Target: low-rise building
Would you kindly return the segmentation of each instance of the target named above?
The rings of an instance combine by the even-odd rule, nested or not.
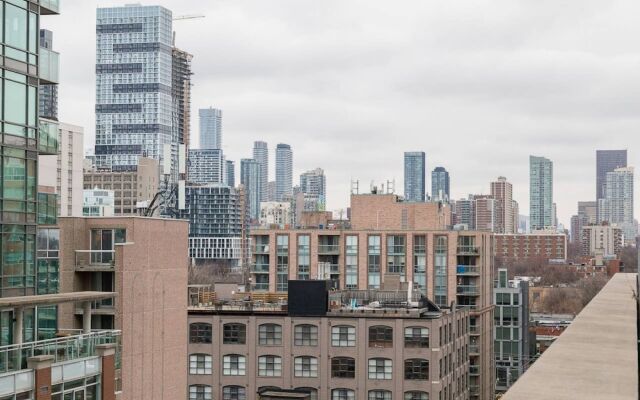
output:
[[[86,217],[110,217],[114,216],[114,190],[92,189],[85,189],[83,192],[83,208],[82,215]]]
[[[261,226],[278,226],[283,228],[292,225],[292,217],[291,202],[261,202],[260,217],[259,221]]]
[[[452,225],[451,216],[451,207],[447,204],[440,202],[407,202],[395,194],[374,194],[351,194],[351,204],[350,219],[353,229],[363,230],[372,229],[388,229],[392,230],[409,229],[423,229],[427,226],[431,229],[447,229]]]

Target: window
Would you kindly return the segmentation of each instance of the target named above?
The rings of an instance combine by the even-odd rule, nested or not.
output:
[[[191,354],[189,357],[189,373],[193,375],[207,375],[212,374],[212,358],[210,355],[202,354]]]
[[[355,378],[355,359],[347,357],[336,357],[331,359],[331,376],[335,378]]]
[[[212,400],[212,390],[211,386],[207,385],[191,385],[189,388],[189,400]]]
[[[429,348],[429,333],[428,328],[422,327],[409,327],[405,329],[404,339],[405,341],[405,347],[410,348]]]
[[[331,400],[355,400],[355,393],[353,390],[347,389],[333,389],[331,393]]]
[[[263,324],[259,326],[259,345],[282,345],[282,326],[275,324]]]
[[[212,328],[211,324],[207,323],[191,323],[190,326],[189,337],[190,343],[212,343]]]
[[[355,327],[349,326],[336,326],[332,328],[332,346],[337,347],[354,347],[355,345],[356,334],[355,333]]]
[[[368,236],[368,267],[368,289],[380,289],[380,267],[381,259],[380,261],[381,253],[380,236],[377,235],[373,236]]]
[[[246,369],[246,359],[244,356],[232,354],[233,355],[225,355],[223,358],[223,375],[228,376],[244,376]]]
[[[318,342],[318,328],[313,325],[305,324],[303,325],[296,325],[294,329],[294,341],[296,346],[317,346]]]
[[[392,359],[377,358],[373,358],[368,360],[368,379],[378,379],[387,380],[392,379]]]
[[[223,325],[223,344],[246,344],[246,327],[244,324],[236,323],[229,323]]]
[[[428,360],[424,359],[410,359],[404,361],[404,372],[406,380],[429,380],[429,364]]]
[[[387,348],[393,346],[393,330],[391,327],[383,326],[374,326],[369,328],[369,347],[377,347]]]
[[[224,386],[223,389],[223,400],[246,400],[246,391],[244,387],[238,386]]]
[[[408,392],[405,392],[404,396],[404,400],[428,400],[429,398],[428,393],[419,391],[412,391]]]
[[[294,360],[294,377],[318,377],[318,363],[317,358],[313,357],[305,356],[300,357],[296,357]]]
[[[400,274],[404,274],[405,270],[405,265],[406,261],[405,254],[405,236],[389,235],[387,238],[387,272],[390,273]]]
[[[368,400],[391,400],[392,398],[392,392],[384,390],[373,390],[368,392]]]
[[[308,387],[301,387],[295,389],[297,390],[306,392],[310,394],[310,400],[318,400],[318,394],[317,389],[312,388]]]
[[[346,250],[345,269],[346,273],[345,280],[345,285],[347,289],[354,289],[358,287],[358,236],[352,235],[354,236],[346,236]]]
[[[258,359],[258,375],[266,377],[280,377],[282,373],[282,359],[278,356],[267,355],[265,356],[260,356]]]

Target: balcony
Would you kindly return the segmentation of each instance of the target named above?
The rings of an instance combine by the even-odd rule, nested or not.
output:
[[[38,140],[38,150],[39,154],[44,155],[58,155],[58,123],[54,121],[43,119],[39,119]]]
[[[269,245],[267,244],[256,244],[253,249],[254,254],[269,254],[270,250]]]
[[[456,274],[459,275],[475,276],[479,276],[480,272],[479,268],[478,266],[464,265],[458,265],[456,270]]]
[[[85,271],[89,272],[108,271],[113,271],[115,268],[115,250],[75,250],[75,268],[76,272],[80,272]]]
[[[91,302],[91,315],[115,315],[114,299],[103,299],[105,300],[95,301]],[[75,314],[78,315],[83,315],[83,309],[81,304],[76,305]]]
[[[323,255],[327,255],[340,254],[339,245],[331,245],[322,244],[318,245],[318,254]]]
[[[269,264],[259,263],[252,264],[251,271],[253,273],[269,273]]]
[[[457,249],[457,254],[459,255],[463,255],[476,256],[480,254],[479,247],[475,246],[470,246],[464,245],[466,246],[458,246]]]
[[[479,290],[478,286],[474,285],[458,285],[457,288],[457,293],[458,295],[471,296],[475,296],[479,295]]]
[[[469,385],[469,391],[471,396],[479,396],[480,392],[480,388],[479,385]]]
[[[254,291],[268,291],[269,289],[269,283],[267,282],[265,283],[257,283],[251,286],[251,290]]]
[[[479,326],[475,325],[471,325],[469,326],[470,330],[470,334],[473,335],[478,335],[480,334],[480,330]]]
[[[479,355],[480,353],[479,345],[477,344],[469,344],[469,353],[472,355]]]
[[[469,372],[471,376],[479,376],[480,372],[480,366],[478,365],[470,365],[469,368]]]
[[[57,84],[59,81],[59,53],[40,46],[39,53],[39,76],[41,83],[46,84]]]
[[[27,359],[34,356],[49,355],[54,357],[53,363],[57,363],[95,356],[96,356],[96,346],[102,344],[118,344],[117,349],[119,353],[119,346],[121,331],[115,330],[107,330],[92,332],[87,334],[75,335],[40,341],[0,347],[0,374],[18,371],[27,368]]]
[[[52,15],[59,14],[60,10],[60,0],[40,0],[39,2],[41,9],[40,11],[41,15]]]

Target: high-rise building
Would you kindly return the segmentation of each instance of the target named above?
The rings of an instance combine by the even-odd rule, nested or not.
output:
[[[622,245],[623,232],[621,228],[606,224],[604,225],[596,225],[584,226],[581,231],[578,238],[578,242],[581,246],[581,255],[587,257],[594,257],[599,255],[606,257],[614,257],[619,256]]]
[[[491,196],[485,195],[475,195],[473,201],[474,201],[475,219],[475,229],[479,231],[496,232],[500,219],[500,210],[499,201]]]
[[[424,152],[404,152],[404,196],[406,201],[421,202],[425,201],[426,180],[425,176],[426,166],[426,156]]]
[[[324,211],[326,208],[326,178],[323,169],[317,167],[316,169],[308,171],[300,175],[300,192],[310,196],[309,198],[317,197],[317,204],[314,211]]]
[[[200,149],[222,149],[222,110],[210,107],[206,109],[200,109],[199,112],[200,144]]]
[[[226,160],[226,181],[225,183],[230,187],[235,187],[235,162],[231,160]]]
[[[267,185],[267,201],[271,202],[275,202],[276,200],[276,190],[277,186],[275,181],[269,181]]]
[[[225,175],[226,163],[222,150],[218,149],[189,149],[187,159],[187,181],[192,184],[197,185],[217,183],[224,183],[227,178]]]
[[[449,172],[443,167],[437,167],[431,172],[432,190],[431,195],[433,201],[441,201],[448,202],[450,199],[450,181]]]
[[[605,186],[608,172],[612,172],[618,168],[627,167],[627,150],[596,150],[596,200],[605,198]]]
[[[253,149],[253,159],[259,163],[261,167],[261,188],[260,201],[262,202],[271,201],[268,196],[269,158],[269,152],[267,143],[263,141],[255,141]]]
[[[250,159],[241,159],[241,184],[244,186],[246,195],[246,202],[250,219],[256,222],[259,218],[260,212],[261,175],[261,166],[256,160]]]
[[[499,269],[494,291],[495,317],[495,340],[496,392],[505,392],[526,370],[530,363],[529,316],[529,288],[528,283],[518,285],[508,280],[506,269]]]
[[[499,177],[497,181],[491,182],[491,196],[497,200],[498,215],[494,232],[497,233],[515,233],[517,230],[516,220],[517,222],[517,209],[514,211],[514,204],[517,208],[517,204],[513,199],[513,188],[511,183],[504,177]]]
[[[39,87],[39,114],[40,118],[44,118],[56,121],[58,120],[58,85],[42,83]],[[53,50],[53,34],[51,31],[44,29],[40,29],[40,47],[46,49],[51,52],[57,54]]]
[[[532,230],[539,230],[554,226],[553,205],[553,164],[551,160],[543,157],[530,156],[530,222]]]
[[[634,167],[626,167],[624,168],[618,168],[611,172],[607,172],[605,186],[604,198],[599,199],[598,218],[599,223],[607,222],[612,225],[622,228],[625,237],[624,239],[627,244],[635,243],[636,231],[636,225],[634,219]]]
[[[115,172],[136,170],[139,156],[149,157],[161,162],[166,157],[171,156],[171,177],[175,177],[177,170],[178,132],[174,123],[173,71],[172,14],[170,10],[159,6],[126,5],[122,7],[97,8],[96,41],[96,134],[95,155],[97,168],[110,168]],[[166,145],[170,146],[171,154],[165,157]]]
[[[285,199],[290,199],[293,193],[292,191],[293,187],[293,171],[292,173],[293,165],[293,153],[290,145],[281,143],[277,145],[276,150],[276,201],[282,201]]]
[[[193,56],[187,52],[174,47],[172,50],[172,85],[173,107],[173,123],[174,129],[177,133],[177,139],[179,144],[184,144],[188,150],[190,147],[190,122],[191,116],[190,112],[191,108],[191,63]]]
[[[454,225],[462,225],[468,227],[466,228],[472,230],[476,229],[476,212],[475,208],[476,204],[473,196],[469,196],[469,198],[465,199],[456,200],[453,204],[454,208]]]

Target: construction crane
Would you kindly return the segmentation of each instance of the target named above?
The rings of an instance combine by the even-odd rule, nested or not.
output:
[[[185,15],[177,16],[173,18],[173,21],[177,21],[194,19],[205,18],[205,15],[195,14],[191,15]],[[175,44],[176,34],[174,30],[173,35],[173,37],[172,42],[175,47]]]

